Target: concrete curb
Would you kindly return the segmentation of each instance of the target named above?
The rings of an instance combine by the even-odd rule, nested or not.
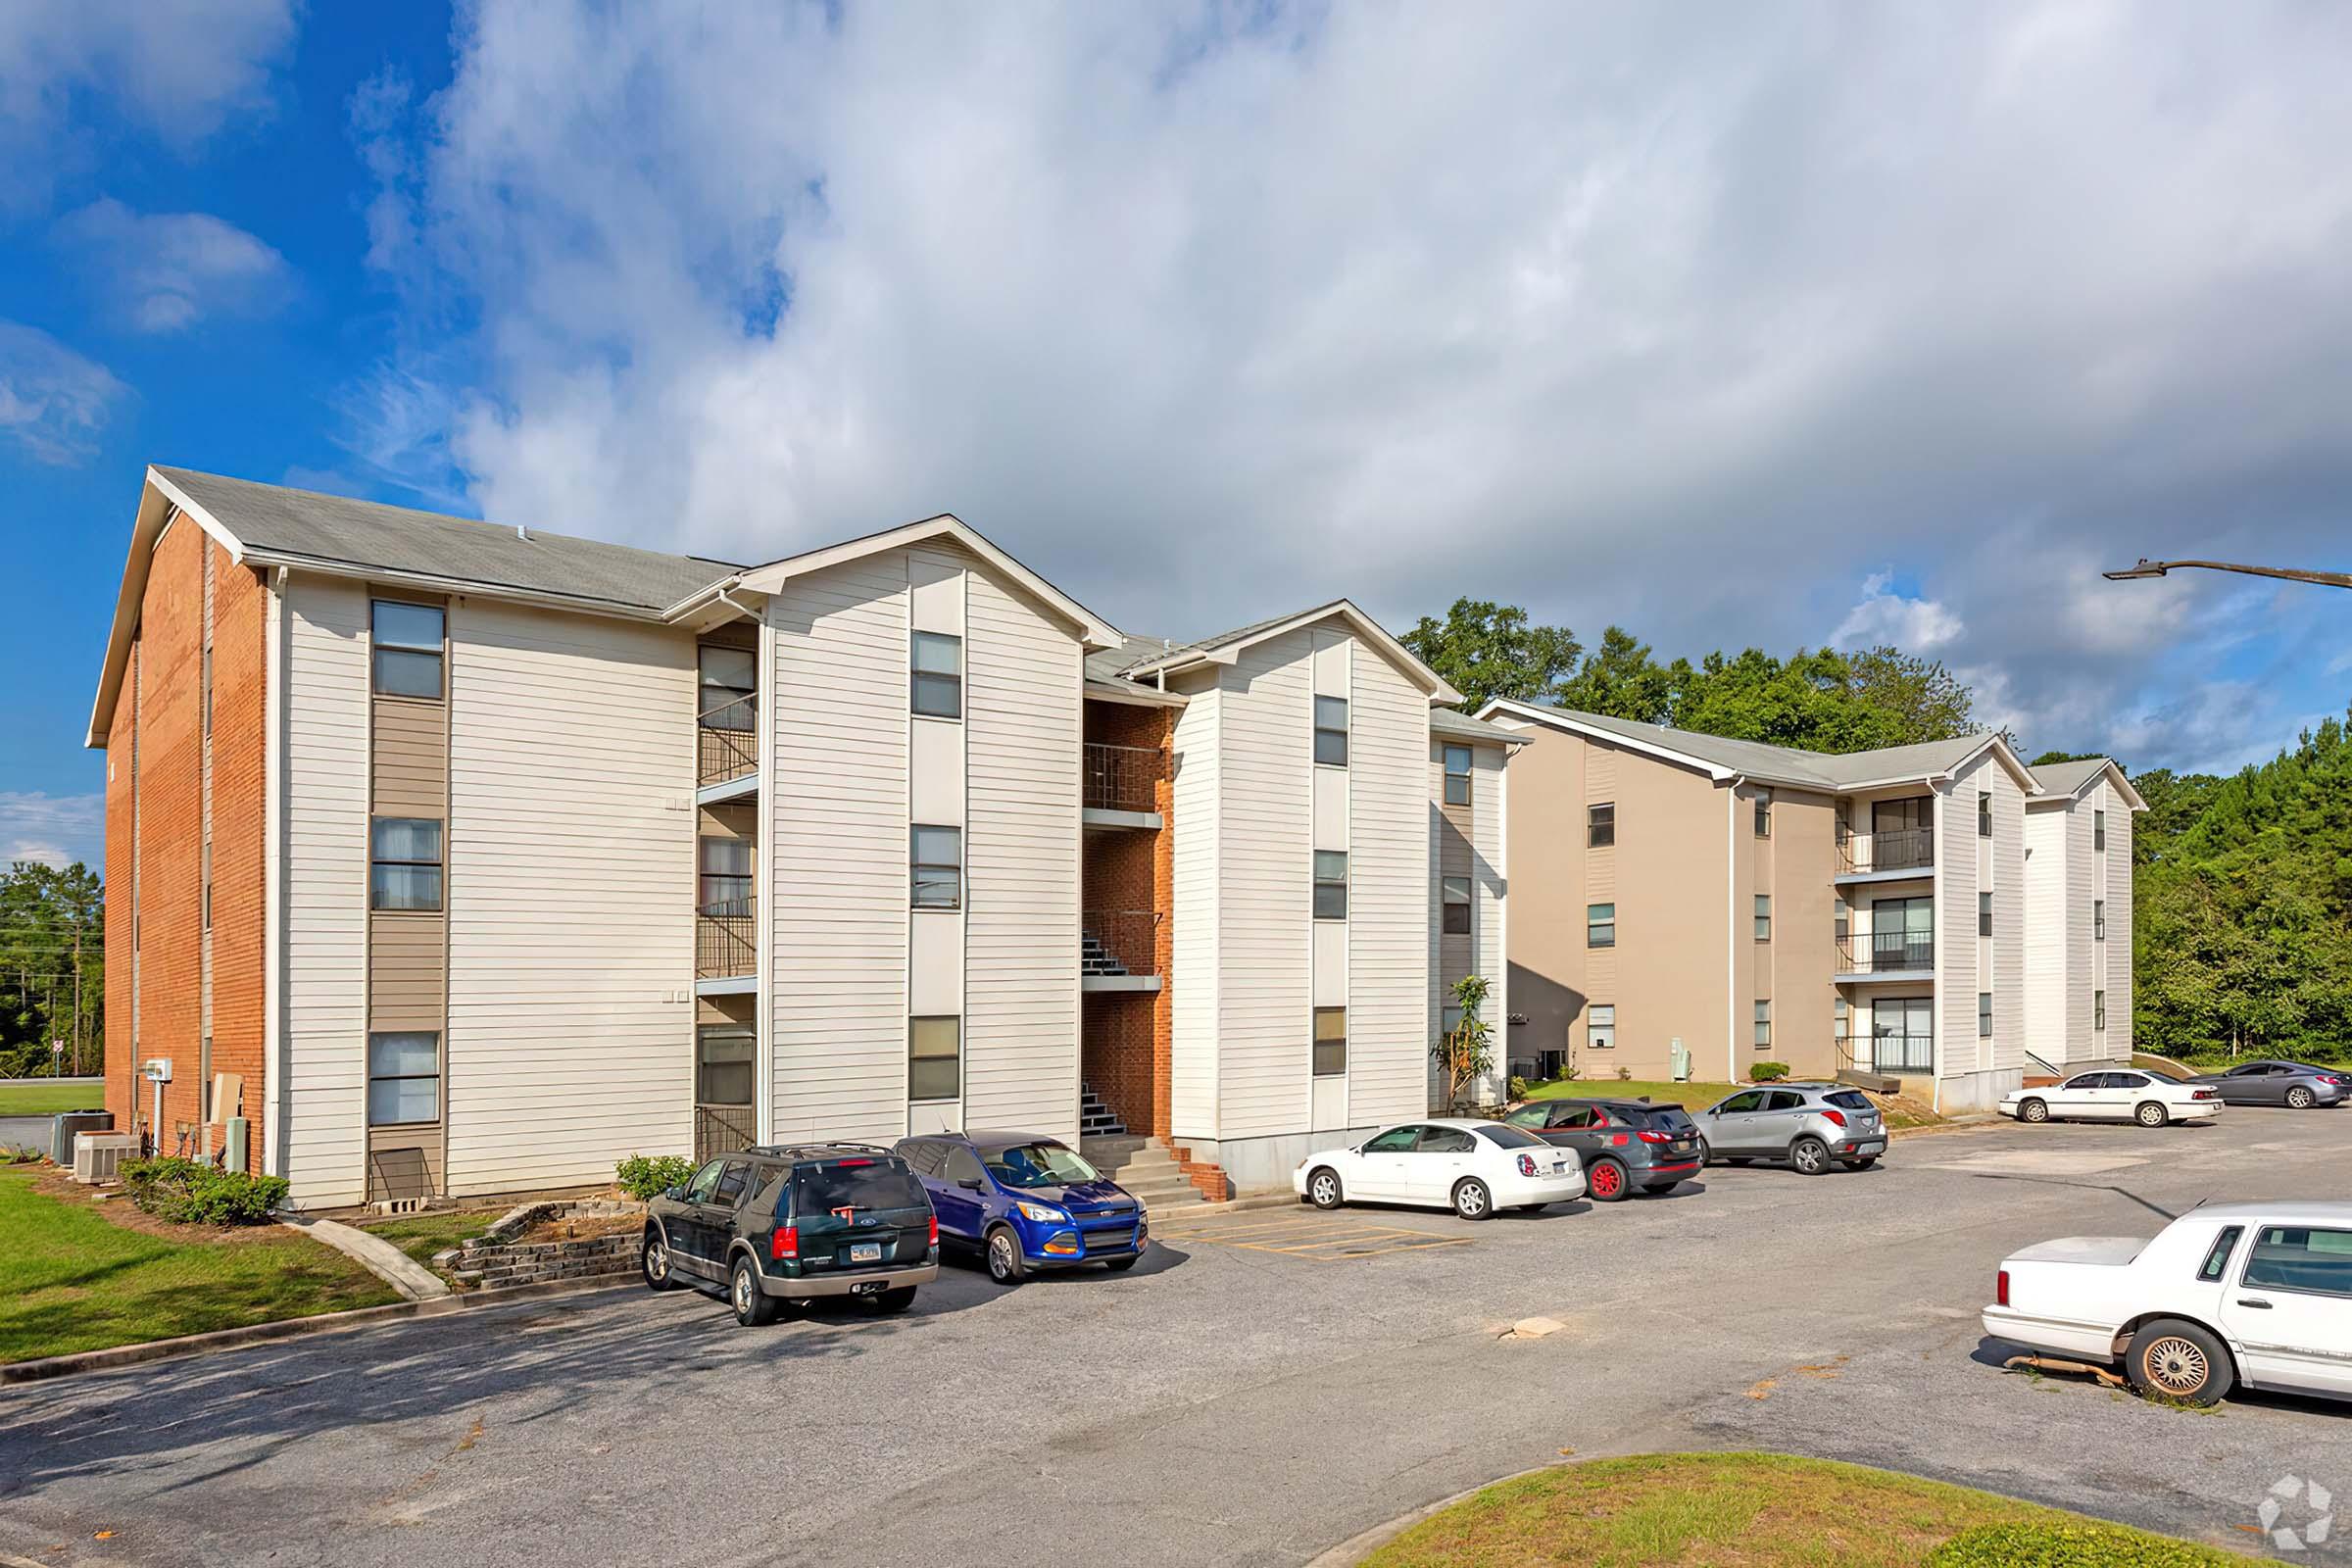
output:
[[[1227,1200],[1184,1205],[1178,1208],[1152,1210],[1151,1218],[1154,1226],[1177,1219],[1198,1215],[1217,1214],[1298,1204],[1300,1200],[1292,1193],[1269,1193],[1245,1196]]]
[[[1353,1568],[1371,1553],[1416,1524],[1490,1488],[1527,1477],[1567,1467],[1583,1460],[1566,1458],[1487,1481],[1422,1506],[1352,1536],[1309,1559],[1305,1568]]]
[[[371,1271],[410,1301],[433,1300],[452,1295],[449,1284],[388,1242],[372,1234],[333,1220],[280,1212],[278,1222],[347,1255]]]
[[[616,1288],[634,1283],[636,1276],[631,1272],[477,1292],[289,1319],[0,1365],[0,1387],[53,1380],[158,1360],[215,1353],[277,1341],[350,1331],[412,1318],[461,1314],[535,1298]]]

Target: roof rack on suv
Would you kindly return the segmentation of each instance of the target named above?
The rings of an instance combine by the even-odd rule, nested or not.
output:
[[[742,1152],[772,1157],[819,1157],[846,1152],[850,1153],[886,1155],[895,1154],[895,1150],[886,1145],[851,1140],[810,1140],[799,1142],[748,1146]]]

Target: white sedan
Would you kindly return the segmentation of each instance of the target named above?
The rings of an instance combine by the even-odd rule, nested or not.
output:
[[[1480,1221],[1501,1208],[1534,1208],[1586,1196],[1586,1182],[1577,1154],[1502,1123],[1475,1120],[1431,1120],[1389,1127],[1357,1145],[1314,1152],[1298,1163],[1294,1174],[1295,1193],[1321,1208],[1332,1209],[1349,1201],[1372,1201],[1450,1208],[1461,1218]]]
[[[2217,1089],[2136,1069],[2106,1069],[2078,1073],[2059,1084],[2012,1091],[1998,1104],[1999,1113],[2031,1124],[2062,1119],[2135,1121],[2146,1128],[2162,1127],[2172,1122],[2210,1121],[2218,1117],[2224,1103]]]
[[[1996,1278],[1994,1302],[1982,1311],[1983,1327],[1994,1338],[2070,1357],[2124,1364],[2126,1377],[2137,1388],[2202,1405],[2222,1398],[2235,1383],[2352,1400],[2352,1201],[2278,1202],[2205,1205],[2177,1219],[2154,1239],[2080,1237],[2038,1244],[2005,1259]]]

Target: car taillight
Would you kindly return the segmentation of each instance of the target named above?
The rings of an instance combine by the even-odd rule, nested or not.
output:
[[[1821,1113],[1836,1125],[1842,1128],[1847,1125],[1845,1116],[1840,1110],[1834,1108],[1824,1108]]]
[[[1673,1134],[1651,1130],[1641,1130],[1637,1136],[1644,1144],[1663,1145],[1673,1142]]]
[[[936,1248],[939,1243],[939,1224],[935,1213],[930,1217],[928,1241],[931,1247]]]
[[[2218,1099],[2218,1091],[2209,1089],[2194,1091],[2192,1098],[2199,1101]]]
[[[1996,1304],[2006,1308],[2010,1302],[2010,1277],[2008,1271],[2004,1269],[1997,1272],[1996,1280]]]
[[[1537,1164],[1532,1154],[1522,1152],[1517,1155],[1516,1163],[1519,1173],[1527,1178],[1537,1175]]]
[[[796,1227],[787,1226],[776,1229],[771,1236],[771,1260],[798,1259],[798,1236]]]

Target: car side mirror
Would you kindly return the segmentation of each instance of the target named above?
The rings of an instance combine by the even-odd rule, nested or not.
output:
[[[980,1192],[983,1188],[983,1184],[980,1178],[972,1177],[967,1177],[959,1180],[956,1185],[961,1189],[973,1192]]]

